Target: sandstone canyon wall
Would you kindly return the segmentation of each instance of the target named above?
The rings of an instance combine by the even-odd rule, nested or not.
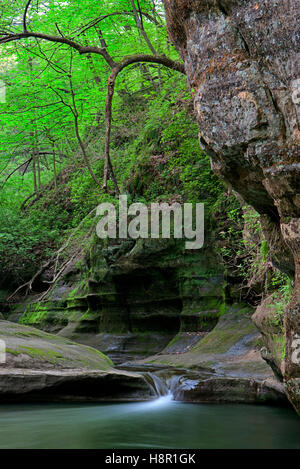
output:
[[[287,343],[283,371],[287,393],[295,408],[300,412],[300,354],[298,350],[300,342],[300,115],[300,0],[164,0],[170,37],[184,59],[189,85],[194,98],[194,105],[199,125],[200,144],[210,156],[213,170],[261,214],[262,226],[273,250],[273,263],[283,271],[295,276],[295,286],[294,295],[285,316],[285,326]]]

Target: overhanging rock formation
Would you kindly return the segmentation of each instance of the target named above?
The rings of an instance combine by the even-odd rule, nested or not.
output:
[[[287,340],[284,373],[286,387],[290,400],[300,413],[300,334],[300,23],[300,0],[164,0],[170,37],[180,52],[184,60],[200,130],[200,144],[211,157],[212,169],[261,214],[263,227],[270,242],[274,246],[273,261],[282,271],[295,275],[295,289],[293,298],[286,313],[285,323]]]

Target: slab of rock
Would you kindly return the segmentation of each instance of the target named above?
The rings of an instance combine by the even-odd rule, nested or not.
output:
[[[175,400],[183,400],[187,402],[221,402],[263,404],[285,404],[288,402],[284,392],[283,386],[273,379],[262,380],[241,378],[219,377],[211,377],[206,379],[200,379],[189,382],[181,388]]]
[[[13,400],[40,400],[67,399],[76,400],[80,399],[107,400],[133,400],[149,398],[150,392],[148,385],[142,376],[133,372],[119,371],[113,368],[113,364],[110,359],[97,350],[86,346],[80,345],[67,339],[49,334],[36,329],[5,321],[0,321],[0,340],[4,342],[6,347],[5,362],[0,364],[0,401]]]
[[[143,363],[148,365],[161,367],[165,365],[165,371],[158,371],[158,375],[166,376],[173,375],[181,375],[180,381],[175,390],[175,399],[197,402],[213,402],[217,401],[254,403],[287,402],[283,385],[274,375],[271,369],[262,358],[260,351],[262,344],[262,337],[255,327],[251,320],[252,309],[248,308],[241,309],[237,306],[231,308],[230,312],[221,317],[216,327],[204,336],[200,334],[195,344],[195,336],[191,335],[189,344],[179,333],[177,344],[181,344],[181,350],[178,346],[174,354],[174,342],[161,353],[142,361],[136,362],[136,366]]]

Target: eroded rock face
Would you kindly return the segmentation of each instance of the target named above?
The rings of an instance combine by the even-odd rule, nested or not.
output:
[[[268,239],[277,246],[274,262],[284,271],[291,273],[295,264],[295,290],[293,299],[286,313],[285,325],[287,342],[284,376],[290,400],[300,412],[300,360],[297,353],[300,335],[300,131],[300,0],[179,0],[164,0],[170,37],[180,52],[185,62],[189,85],[194,96],[194,104],[200,131],[200,144],[211,157],[212,167],[216,174],[226,181],[250,204],[263,216],[263,223]]]
[[[189,252],[184,251],[181,240],[164,239],[158,240],[144,239],[136,240],[110,240],[105,249],[102,242],[94,233],[86,253],[84,249],[81,260],[75,259],[51,290],[44,301],[21,306],[22,316],[11,316],[11,320],[19,320],[24,324],[31,325],[93,347],[102,351],[118,364],[159,352],[175,337],[179,330],[183,333],[205,333],[214,327],[225,305],[225,286],[224,269],[212,248]]]
[[[264,346],[261,351],[263,357],[273,370],[275,375],[282,381],[283,379],[283,369],[284,363],[283,359],[285,352],[285,343],[283,319],[282,315],[278,311],[276,303],[271,295],[263,301],[258,307],[255,313],[252,317],[253,322],[261,333],[264,340]]]

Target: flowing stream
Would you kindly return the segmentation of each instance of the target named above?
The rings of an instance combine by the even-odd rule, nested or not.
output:
[[[86,404],[63,403],[55,404],[20,404],[0,405],[0,449],[10,448],[47,449],[139,449],[146,448],[185,449],[248,448],[285,449],[300,448],[300,420],[291,408],[248,405],[216,404],[193,404],[174,401],[173,396],[180,399],[180,391],[192,385],[192,381],[185,376],[164,370],[143,372],[155,398],[146,402]]]
[[[0,405],[0,448],[31,448],[42,449],[53,448],[104,449],[175,448],[191,449],[214,448],[300,448],[300,420],[291,409],[274,407],[241,405],[190,404],[173,401],[171,393],[149,402],[110,404],[25,404]]]

